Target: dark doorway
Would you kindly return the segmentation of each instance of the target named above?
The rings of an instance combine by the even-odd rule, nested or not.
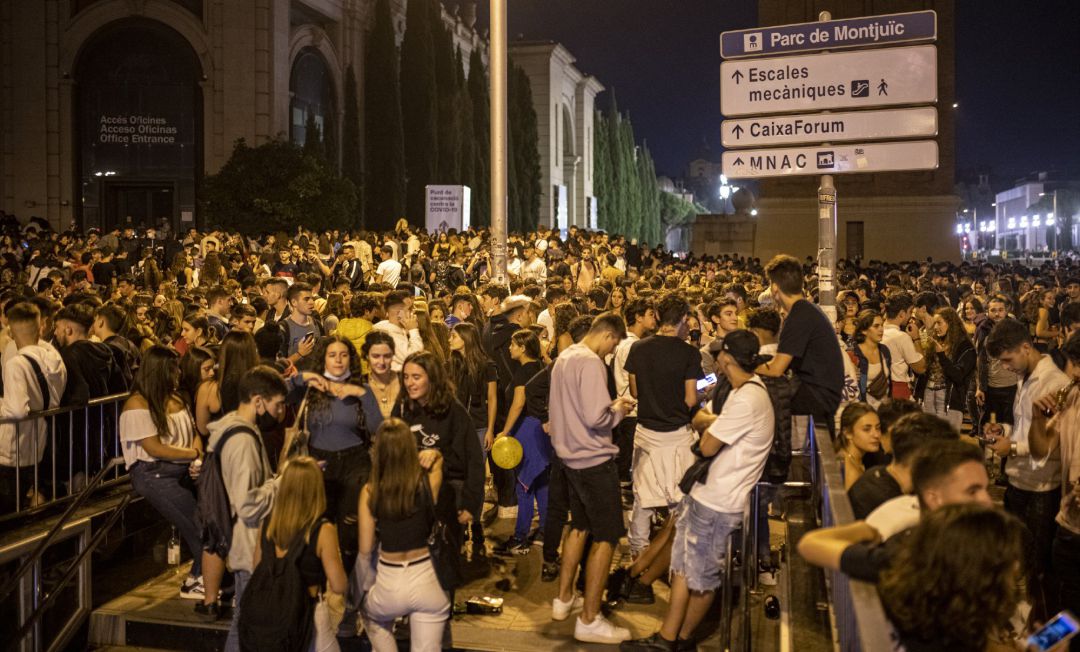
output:
[[[140,227],[158,226],[162,217],[167,218],[174,232],[179,229],[181,215],[190,222],[196,214],[196,190],[202,174],[202,117],[201,63],[186,38],[165,24],[151,20],[135,18],[119,20],[102,28],[82,46],[73,75],[76,86],[76,141],[79,184],[77,209],[82,228],[127,226]]]
[[[116,183],[107,185],[104,199],[103,222],[102,226],[107,231],[117,228],[124,228],[128,226],[157,225],[162,218],[167,219],[171,225],[175,223],[175,191],[173,186],[154,182],[144,183]]]

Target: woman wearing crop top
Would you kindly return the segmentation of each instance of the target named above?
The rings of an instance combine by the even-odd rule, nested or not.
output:
[[[193,481],[189,473],[189,464],[202,457],[202,441],[196,436],[194,423],[187,406],[179,392],[180,379],[179,354],[163,346],[154,346],[145,353],[130,396],[124,404],[119,421],[119,434],[125,463],[130,472],[134,489],[178,530],[193,560],[191,571],[181,586],[181,598],[203,600],[202,549],[199,527],[195,525],[196,501]]]
[[[409,424],[392,417],[380,426],[375,439],[371,479],[361,492],[359,503],[359,544],[361,556],[370,555],[379,544],[379,559],[375,582],[364,603],[365,627],[375,652],[396,652],[398,647],[392,632],[393,623],[398,617],[409,616],[411,650],[415,652],[438,652],[450,611],[449,596],[440,585],[431,560],[428,545],[434,519],[433,496],[439,495],[442,482],[442,457],[437,450],[424,451],[422,459]]]
[[[336,652],[340,650],[336,637],[336,631],[342,616],[342,596],[347,588],[348,580],[338,544],[338,534],[334,525],[322,517],[328,504],[323,484],[323,474],[314,458],[303,456],[290,460],[284,467],[281,473],[272,511],[263,532],[257,541],[254,556],[254,567],[258,566],[265,551],[262,539],[273,545],[275,555],[281,559],[288,554],[291,544],[299,539],[298,545],[305,546],[297,562],[302,576],[313,600],[322,597],[315,610],[311,652]]]

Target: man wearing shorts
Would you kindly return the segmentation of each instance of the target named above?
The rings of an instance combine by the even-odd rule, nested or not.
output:
[[[635,405],[634,399],[623,396],[611,402],[607,388],[607,373],[603,359],[612,353],[627,331],[623,319],[615,313],[603,313],[595,318],[588,333],[581,342],[573,345],[560,354],[552,369],[549,408],[549,428],[554,449],[564,467],[570,495],[571,530],[564,543],[559,579],[559,593],[553,601],[552,616],[554,620],[565,620],[576,607],[583,609],[575,624],[574,639],[584,642],[616,644],[630,638],[629,630],[614,625],[600,613],[601,600],[615,546],[625,531],[622,516],[619,479],[615,459],[619,449],[612,441],[612,430]],[[573,589],[576,572],[589,536],[593,539],[587,560],[584,600],[574,596]]]
[[[621,643],[621,652],[671,652],[695,648],[692,635],[711,605],[716,590],[723,580],[721,572],[730,534],[742,525],[744,512],[751,490],[761,476],[772,444],[775,422],[771,400],[763,382],[752,370],[761,362],[757,337],[749,331],[740,330],[726,335],[716,359],[718,368],[730,381],[732,389],[719,416],[702,409],[694,416],[694,427],[703,431],[700,443],[701,454],[712,459],[705,482],[696,484],[680,505],[671,555],[671,591],[669,607],[660,630],[649,637]]]

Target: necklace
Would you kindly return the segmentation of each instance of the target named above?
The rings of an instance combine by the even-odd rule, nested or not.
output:
[[[396,382],[396,378],[387,383],[382,383],[376,380],[373,375],[370,379],[370,383],[380,401],[384,405],[388,403],[389,395],[389,388],[392,383]]]
[[[853,455],[849,451],[845,449],[842,454],[858,469],[861,470],[865,470],[861,460]]]

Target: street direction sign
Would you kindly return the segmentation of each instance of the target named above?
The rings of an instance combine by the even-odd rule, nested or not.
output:
[[[927,104],[937,101],[937,50],[931,45],[760,59],[726,61],[721,64],[721,111],[726,117],[802,111],[807,112],[841,108],[864,108],[908,104]]]
[[[731,59],[823,50],[835,50],[863,46],[887,45],[936,40],[937,32],[936,11],[923,11],[785,25],[723,32],[721,36],[721,56],[725,59]]]
[[[721,127],[722,143],[725,148],[737,148],[810,143],[856,141],[937,136],[938,127],[937,109],[933,107],[912,108],[758,117],[723,121]]]
[[[812,175],[936,169],[938,165],[938,148],[935,140],[838,145],[807,147],[727,151],[722,154],[723,174],[732,179]]]

